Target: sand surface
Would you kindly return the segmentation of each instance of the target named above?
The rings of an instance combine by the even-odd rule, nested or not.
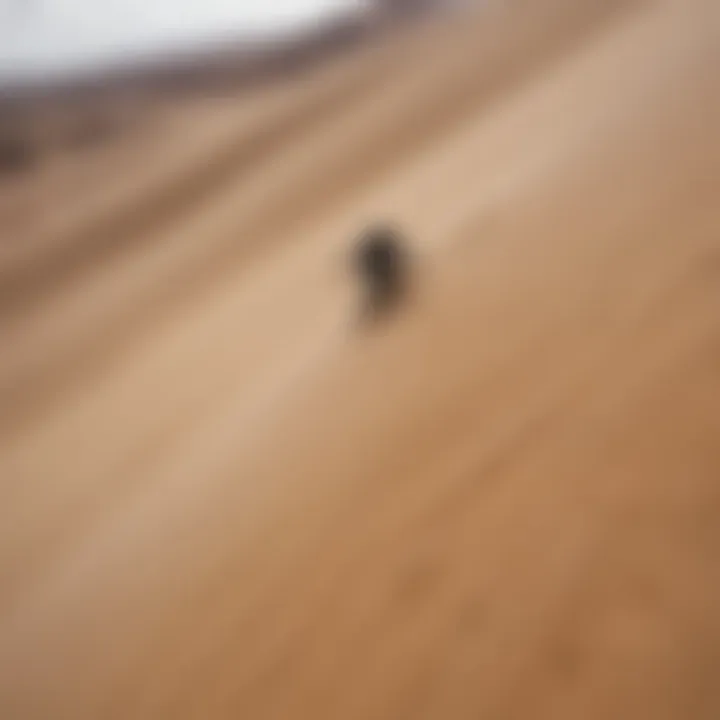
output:
[[[507,0],[367,46],[299,80],[245,97],[186,101],[104,148],[55,158],[35,174],[0,185],[0,713],[4,719],[490,720],[535,719],[718,720],[720,703],[720,8],[714,0]],[[404,308],[375,327],[358,328],[358,294],[345,262],[353,236],[378,217],[400,223],[417,253],[415,292]]]

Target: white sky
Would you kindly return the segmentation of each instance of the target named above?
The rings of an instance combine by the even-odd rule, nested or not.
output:
[[[263,35],[297,29],[327,15],[361,8],[365,0],[0,0],[0,84],[20,78],[41,78],[121,61],[134,55],[169,49],[225,34]]]

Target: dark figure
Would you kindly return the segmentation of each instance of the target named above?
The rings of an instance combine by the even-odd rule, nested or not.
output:
[[[0,175],[18,173],[26,171],[33,165],[36,158],[33,150],[30,145],[29,141],[25,141],[11,137],[0,138]]]
[[[408,270],[408,258],[403,239],[398,232],[388,226],[380,225],[367,229],[360,238],[354,256],[354,266],[364,290],[366,303],[365,310],[373,316],[392,308],[401,297],[406,289]]]

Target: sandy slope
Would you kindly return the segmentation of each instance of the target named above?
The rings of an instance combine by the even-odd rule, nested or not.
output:
[[[0,261],[0,712],[6,718],[633,718],[717,718],[720,714],[720,455],[716,446],[720,430],[720,142],[720,12],[713,1],[507,0],[470,19],[419,29],[389,45],[369,48],[284,90],[265,91],[255,99],[185,107],[156,122],[156,157],[128,148],[59,162],[44,191],[64,187],[64,199],[18,242],[16,213],[5,213]],[[366,333],[354,324],[356,297],[342,262],[353,232],[375,216],[396,218],[407,228],[419,255],[417,293],[402,313]],[[31,184],[4,198],[37,211]]]

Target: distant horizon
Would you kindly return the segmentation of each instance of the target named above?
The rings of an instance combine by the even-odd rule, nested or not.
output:
[[[0,0],[0,86],[49,81],[119,68],[149,58],[175,52],[190,51],[231,38],[269,40],[304,31],[324,21],[361,11],[369,5],[365,0],[272,0],[263,6],[252,0]]]

